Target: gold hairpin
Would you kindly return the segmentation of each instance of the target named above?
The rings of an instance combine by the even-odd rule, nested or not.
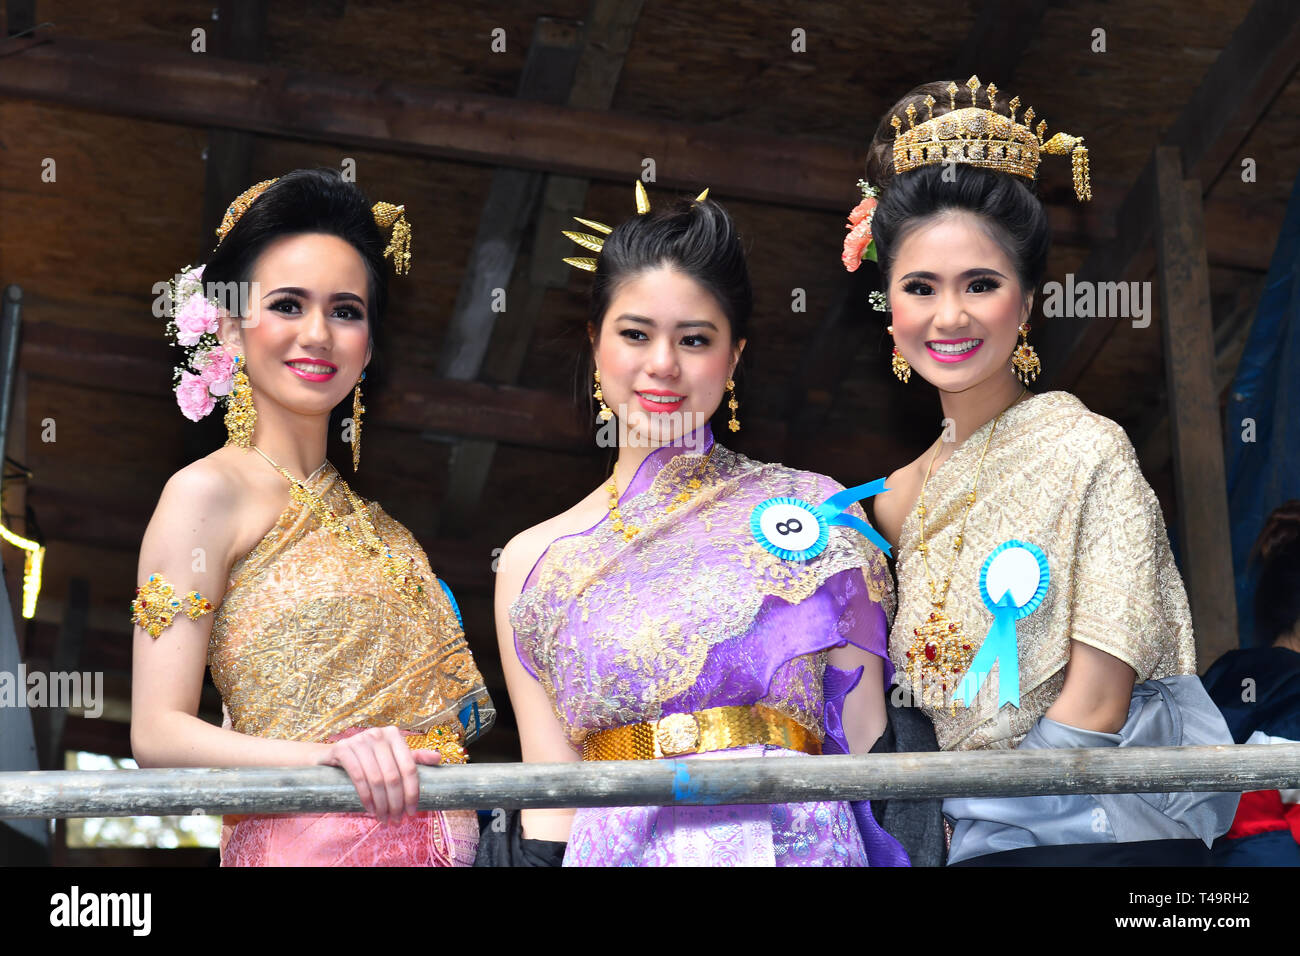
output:
[[[612,233],[612,227],[600,222],[574,217],[575,221],[603,235],[596,235],[574,231],[564,230],[562,234],[585,249],[598,253],[603,249],[604,237]],[[649,212],[651,207],[647,193],[642,182],[638,179],[635,184],[635,195],[636,211],[639,216]],[[584,271],[592,272],[596,270],[597,259],[593,257],[566,257],[562,261]],[[709,189],[705,188],[696,198],[695,202],[701,202],[707,199]]]

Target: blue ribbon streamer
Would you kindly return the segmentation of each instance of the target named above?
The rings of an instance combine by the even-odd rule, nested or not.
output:
[[[854,503],[890,490],[885,485],[885,477],[868,483],[845,489],[831,496],[813,510],[830,525],[839,525],[849,527],[857,531],[878,547],[887,556],[891,556],[890,544],[872,527],[860,518],[844,511]]]
[[[1018,651],[1016,624],[1019,610],[1009,590],[992,606],[993,622],[981,647],[954,692],[954,699],[958,697],[969,707],[996,663],[1000,660],[998,701],[997,708],[1008,702],[1019,708],[1020,702]]]

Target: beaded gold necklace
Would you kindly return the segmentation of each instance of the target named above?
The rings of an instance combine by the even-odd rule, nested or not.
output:
[[[640,527],[624,522],[619,507],[619,493],[616,481],[617,466],[616,465],[605,488],[609,495],[608,508],[613,530],[622,533],[625,541],[629,542],[641,531]],[[688,501],[693,493],[702,487],[702,480],[697,474],[686,480],[683,487],[673,497],[665,508],[665,513],[670,513],[681,503]],[[714,442],[695,470],[700,474],[706,469],[717,444]]]
[[[906,654],[912,670],[920,672],[922,701],[926,703],[942,702],[959,677],[969,666],[975,653],[965,634],[963,622],[947,617],[944,608],[951,581],[963,544],[968,515],[976,502],[979,477],[990,445],[1002,416],[1023,397],[1026,391],[1022,389],[1020,396],[995,417],[978,461],[971,489],[965,497],[960,527],[953,543],[948,572],[939,587],[928,563],[929,548],[925,530],[925,491],[943,441],[938,442],[929,462],[916,509],[921,540],[916,549],[921,556],[930,588],[932,610],[925,621],[913,630],[914,638]]]
[[[291,498],[309,509],[323,527],[356,553],[380,561],[381,571],[395,589],[421,618],[426,619],[430,616],[429,604],[424,593],[424,579],[413,556],[405,561],[394,555],[376,531],[367,507],[340,476],[336,478],[353,511],[347,516],[337,515],[322,499],[254,444],[253,448],[289,482]]]

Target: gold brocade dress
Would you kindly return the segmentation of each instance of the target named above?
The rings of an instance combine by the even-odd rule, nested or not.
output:
[[[394,726],[414,734],[452,734],[464,743],[490,728],[495,712],[469,650],[451,594],[431,572],[427,558],[408,530],[374,503],[367,504],[376,532],[395,557],[411,561],[424,580],[424,607],[415,607],[396,591],[378,559],[357,553],[322,525],[307,507],[293,500],[261,541],[232,567],[225,596],[215,612],[207,659],[231,729],[267,738],[328,742],[369,727]],[[366,814],[312,814],[227,818],[222,841],[222,865],[473,865],[479,828],[473,811],[419,813],[393,828],[380,827]],[[303,483],[339,516],[352,512],[338,472],[328,461]],[[438,750],[435,740],[420,745]]]
[[[1195,650],[1188,601],[1172,555],[1158,501],[1142,474],[1129,440],[1119,425],[1090,411],[1070,393],[1052,392],[1031,397],[1006,410],[988,447],[944,609],[949,618],[961,622],[973,653],[977,652],[994,619],[978,592],[980,568],[994,547],[1013,538],[1035,544],[1047,555],[1051,586],[1037,610],[1017,622],[1021,705],[997,707],[999,663],[968,707],[951,707],[952,680],[945,694],[923,694],[917,657],[907,658],[915,639],[913,631],[933,609],[925,565],[919,552],[920,518],[913,507],[902,525],[897,551],[898,611],[890,636],[890,655],[897,668],[897,679],[932,719],[941,751],[1015,747],[1061,693],[1071,639],[1096,647],[1132,666],[1139,681],[1195,672]],[[931,571],[939,583],[947,573],[965,505],[992,422],[972,433],[934,473],[926,486],[925,534]]]

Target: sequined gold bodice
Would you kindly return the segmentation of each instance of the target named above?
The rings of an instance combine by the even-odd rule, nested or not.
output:
[[[941,750],[1014,747],[1060,695],[1071,639],[1099,648],[1132,666],[1138,681],[1195,672],[1195,650],[1187,598],[1171,552],[1159,504],[1143,476],[1128,438],[1117,424],[1093,413],[1069,393],[1052,392],[1027,399],[1006,411],[989,446],[944,609],[948,617],[962,622],[973,651],[978,651],[993,619],[978,592],[979,569],[995,546],[1014,538],[1043,549],[1050,567],[1050,586],[1041,606],[1018,623],[1021,706],[996,706],[999,663],[969,708],[927,700],[924,709],[933,720]],[[963,509],[992,422],[973,433],[932,475],[926,489],[925,535],[933,574],[946,576]],[[899,684],[920,699],[920,681],[909,677],[908,651],[916,628],[932,610],[930,585],[920,553],[920,519],[914,507],[903,522],[897,555],[898,611],[888,644]]]
[[[393,588],[378,559],[357,554],[321,525],[306,507],[292,501],[262,540],[232,567],[225,595],[215,614],[207,659],[235,731],[263,737],[323,741],[348,728],[393,725],[419,733],[455,721],[464,708],[478,703],[479,725],[471,733],[490,727],[493,711],[450,599],[429,568],[426,556],[407,529],[372,502],[369,509],[376,531],[396,556],[413,558],[427,583],[423,592],[430,612],[425,619]],[[304,483],[340,516],[351,512],[337,471],[328,462]]]

